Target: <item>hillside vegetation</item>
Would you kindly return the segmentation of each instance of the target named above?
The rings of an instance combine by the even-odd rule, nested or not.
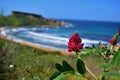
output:
[[[61,65],[61,61],[64,60],[68,61],[68,63],[72,65],[72,66],[76,71],[76,67],[73,67],[77,64],[75,63],[77,59],[76,60],[76,55],[70,55],[64,56],[59,53],[61,52],[55,52],[57,51],[50,52],[42,50],[40,50],[33,48],[27,46],[21,45],[18,43],[16,43],[4,40],[5,39],[0,39],[0,80],[49,80],[49,78],[53,73],[57,71],[55,68],[55,63],[60,63]],[[85,61],[88,66],[90,70],[92,70],[97,77],[102,77],[98,74],[102,72],[102,70],[99,66],[100,63],[103,63],[103,60],[97,55],[93,55],[89,56],[82,56],[83,60]],[[79,76],[70,75],[66,75],[63,80],[87,80],[83,78],[81,78],[77,77]],[[93,78],[87,73],[86,75],[89,77],[88,80],[92,80]],[[118,79],[112,78],[108,80],[116,80]]]
[[[5,16],[1,14],[0,15],[0,26],[17,26],[15,27],[20,26],[48,26],[46,27],[50,26],[48,27],[59,26],[63,26],[68,24],[61,21],[59,21],[52,19],[45,18],[43,17],[39,17],[39,15],[36,16],[36,14],[27,13],[21,12],[14,12],[14,15],[12,12],[12,15]]]

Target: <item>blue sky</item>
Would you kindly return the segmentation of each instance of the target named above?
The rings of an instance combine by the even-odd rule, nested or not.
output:
[[[47,18],[52,18],[69,19],[86,20],[90,20],[107,21],[115,21],[120,22],[120,0],[0,0],[0,8],[3,8],[4,14],[5,15],[10,15],[12,10],[26,12],[28,12],[42,15]]]

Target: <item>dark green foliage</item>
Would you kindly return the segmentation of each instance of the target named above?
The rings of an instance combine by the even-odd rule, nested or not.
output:
[[[54,74],[50,76],[49,80],[53,80],[54,79],[62,73],[60,72],[55,72]]]
[[[114,73],[110,72],[106,72],[101,75],[106,76],[113,77],[117,76],[115,77],[120,77],[120,73]]]
[[[120,49],[119,51],[115,53],[110,66],[113,67],[120,67]]]
[[[74,73],[74,70],[71,66],[71,65],[66,62],[68,61],[62,60],[62,64],[64,68],[65,71],[73,71]]]
[[[5,17],[1,15],[0,16],[0,26],[4,26],[6,24]]]
[[[2,48],[5,44],[5,43],[3,39],[0,39],[0,51]]]
[[[108,63],[103,63],[105,64],[100,64],[100,67],[104,67],[109,68],[110,66],[110,64]]]
[[[0,39],[0,73],[4,73],[6,70],[4,66],[5,64],[4,59],[5,61],[5,56],[3,55],[6,55],[2,52],[3,46],[4,48],[5,43],[3,39]]]
[[[76,67],[77,65],[77,69],[80,74],[84,74],[86,71],[85,65],[83,61],[80,59],[78,59],[77,62]]]
[[[16,14],[7,16],[0,15],[0,26],[16,26],[14,27],[19,26],[36,26],[47,25],[51,25],[55,23],[56,24],[55,22],[52,23],[46,19],[40,18],[36,18],[32,17],[34,18],[20,14]]]
[[[56,63],[55,66],[58,71],[63,72],[65,71],[63,66],[58,63]]]
[[[52,52],[37,49],[29,47],[24,45],[20,45],[19,43],[16,43],[9,41],[4,40],[5,44],[6,45],[2,47],[4,48],[0,51],[0,80],[20,80],[18,79],[22,80],[22,78],[26,80],[46,80],[50,79],[48,78],[51,74],[51,73],[55,72],[54,65],[57,62],[55,61],[59,62],[64,58],[61,54],[60,56],[60,52],[56,51],[50,51]],[[10,68],[10,64],[11,65],[16,66]]]
[[[21,23],[19,19],[14,16],[7,16],[6,19],[6,24],[4,25],[9,26],[20,26]]]

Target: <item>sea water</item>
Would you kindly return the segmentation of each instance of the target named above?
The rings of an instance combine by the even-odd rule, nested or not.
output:
[[[6,27],[2,30],[4,31],[3,33],[4,35],[13,39],[17,42],[24,41],[26,41],[30,43],[40,45],[44,47],[50,48],[54,48],[58,49],[67,50],[67,46],[69,39],[74,32],[77,31],[82,40],[82,43],[84,43],[84,47],[87,46],[92,46],[93,44],[97,46],[97,45],[100,41],[103,44],[107,44],[109,39],[113,37],[118,31],[118,30],[120,27],[120,23],[116,22],[105,22],[89,21],[73,20],[62,20],[62,21],[70,23],[72,25],[62,26],[56,26],[51,28],[42,26],[40,27],[29,26],[25,27],[16,27],[18,28],[12,27],[14,28],[8,27]],[[120,37],[118,41],[120,44]]]

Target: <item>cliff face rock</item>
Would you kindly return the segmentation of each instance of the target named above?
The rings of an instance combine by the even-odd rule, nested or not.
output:
[[[21,16],[19,15],[25,16],[30,20],[36,21],[40,21],[43,20],[41,21],[47,23],[45,24],[38,24],[35,26],[48,26],[52,27],[53,26],[64,26],[69,24],[62,21],[58,21],[53,19],[50,19],[46,18],[41,15],[30,13],[23,12],[17,11],[12,11],[12,15],[15,16],[13,15],[17,15]]]
[[[43,18],[41,19],[45,18],[41,15],[39,15],[31,13],[22,12],[16,11],[12,11],[12,15],[22,15],[27,16],[32,19],[33,17],[33,19],[36,18],[36,19]]]

